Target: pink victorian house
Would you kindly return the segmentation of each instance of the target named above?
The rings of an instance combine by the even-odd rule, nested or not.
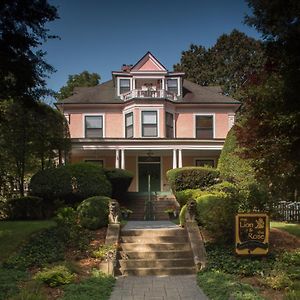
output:
[[[76,89],[73,95],[56,104],[58,108],[63,112],[68,120],[72,143],[71,162],[85,161],[98,163],[107,168],[120,168],[130,170],[135,176],[130,188],[132,192],[147,192],[149,175],[151,182],[151,191],[169,191],[169,187],[165,172],[172,168],[191,166],[216,165],[227,134],[234,122],[235,114],[240,105],[239,101],[223,95],[214,87],[203,87],[184,79],[184,73],[178,72],[169,72],[149,51],[134,65],[123,65],[122,71],[112,71],[112,79],[97,86],[80,88]]]

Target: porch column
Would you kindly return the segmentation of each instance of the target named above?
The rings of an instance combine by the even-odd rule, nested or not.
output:
[[[121,169],[125,169],[125,150],[123,149],[121,149]]]
[[[178,167],[181,168],[182,168],[182,149],[179,149],[178,152]]]
[[[119,149],[116,149],[115,152],[116,152],[115,161],[115,168],[120,168],[120,162]]]
[[[176,168],[177,168],[177,152],[176,154],[177,150],[178,149],[173,149],[173,169]]]

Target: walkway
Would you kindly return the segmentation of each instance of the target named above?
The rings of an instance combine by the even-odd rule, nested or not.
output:
[[[170,221],[128,221],[126,225],[123,228],[123,230],[127,230],[146,229],[171,229],[178,228],[178,225],[177,225]]]
[[[115,287],[111,295],[110,300],[208,300],[208,299],[203,292],[197,285],[196,279],[196,275],[180,275],[176,276],[155,276],[137,277],[133,276],[127,277],[118,277],[116,283]]]

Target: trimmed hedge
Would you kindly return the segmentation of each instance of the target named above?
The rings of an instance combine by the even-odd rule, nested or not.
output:
[[[219,171],[216,169],[208,167],[184,167],[182,168],[172,169],[167,172],[167,177],[173,192],[176,192],[188,189],[205,189],[210,186],[218,182],[219,175]]]
[[[203,191],[199,189],[186,189],[188,190],[184,190],[176,192],[175,195],[176,199],[180,205],[180,207],[182,207],[186,204],[189,199],[195,199],[202,194],[203,194]]]
[[[92,196],[111,196],[111,185],[105,175],[103,168],[97,165],[88,163],[78,163],[76,164],[72,164],[44,170],[37,172],[31,179],[29,187],[31,195],[37,196],[42,198],[49,204],[53,204],[55,200],[62,200],[70,204],[74,204],[77,202]]]
[[[110,198],[102,196],[97,196],[86,199],[82,202],[77,208],[80,223],[83,227],[88,229],[93,230],[100,228],[108,224],[109,204]]]
[[[44,215],[43,210],[43,202],[42,198],[38,197],[30,196],[25,196],[27,197],[22,197],[9,199],[6,203],[6,212],[8,216],[9,219],[14,220],[36,220],[43,219]]]
[[[133,174],[130,172],[126,170],[120,169],[107,169],[106,168],[105,173],[112,186],[112,198],[115,199],[119,200],[123,200],[124,196],[128,189],[131,183],[133,178]]]

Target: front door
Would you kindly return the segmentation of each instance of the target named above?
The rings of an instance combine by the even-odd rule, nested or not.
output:
[[[158,191],[162,190],[161,189],[161,172],[160,157],[139,157],[138,162],[139,185],[139,192],[148,192],[148,186],[150,180],[150,186],[151,192]]]

